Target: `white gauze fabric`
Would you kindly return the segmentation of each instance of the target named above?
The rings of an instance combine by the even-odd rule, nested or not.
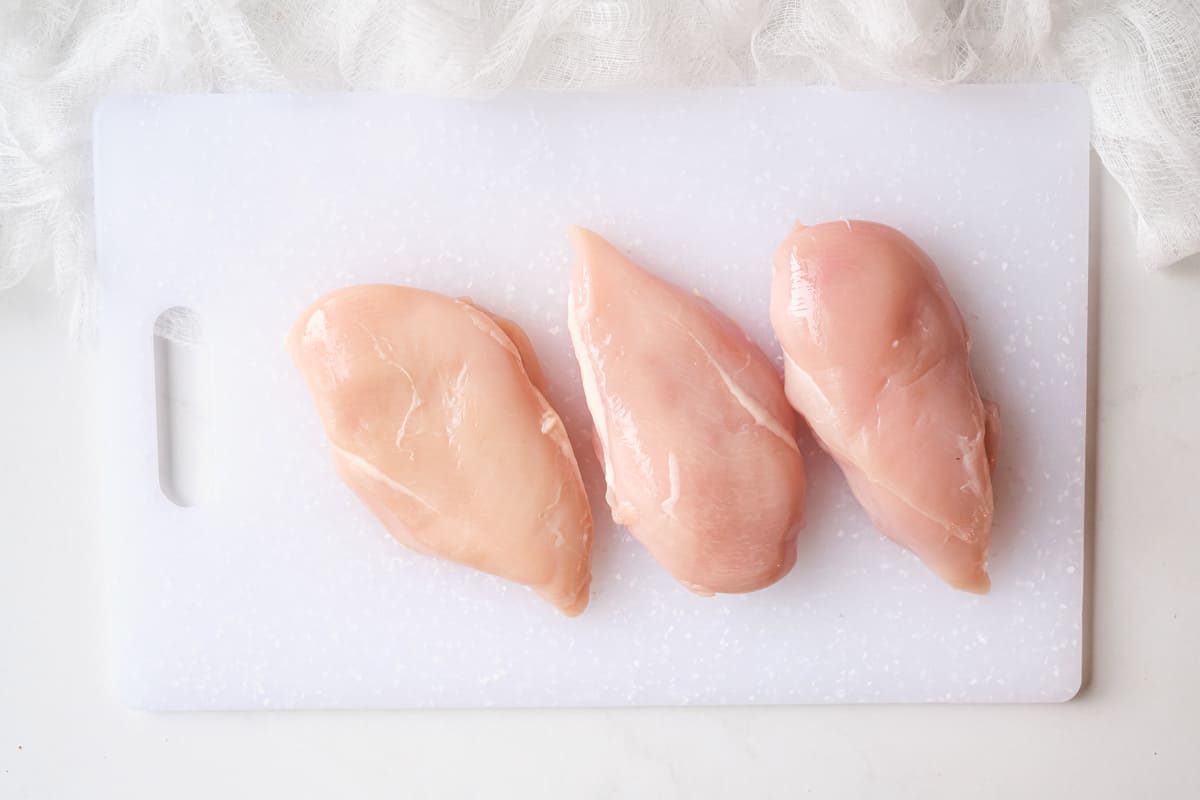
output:
[[[92,265],[89,119],[97,98],[107,93],[281,90],[400,89],[451,95],[487,95],[515,87],[568,90],[790,82],[835,84],[850,87],[1048,80],[1077,81],[1091,93],[1094,149],[1128,194],[1136,211],[1140,261],[1151,270],[1200,250],[1200,0],[578,0],[242,0],[12,0],[0,4],[0,288],[15,285],[33,269],[52,269],[60,292],[72,303],[77,332],[90,320]]]

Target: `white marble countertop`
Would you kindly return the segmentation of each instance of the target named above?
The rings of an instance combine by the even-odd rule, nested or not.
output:
[[[101,552],[95,529],[95,477],[104,460],[93,448],[90,358],[70,347],[44,275],[0,296],[0,731],[0,798],[190,797],[320,795],[426,797],[831,797],[936,798],[1200,796],[1200,691],[1195,677],[1200,658],[1200,513],[1200,418],[1200,259],[1148,276],[1133,263],[1133,220],[1119,188],[1097,172],[1093,206],[1093,292],[1092,603],[1089,680],[1077,700],[1058,706],[882,706],[531,711],[145,714],[126,711],[114,699],[107,662]]]

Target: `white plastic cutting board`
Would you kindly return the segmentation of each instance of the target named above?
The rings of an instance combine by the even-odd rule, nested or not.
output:
[[[114,630],[122,695],[142,708],[589,706],[751,703],[1054,701],[1071,697],[1080,685],[1086,358],[1088,119],[1084,94],[1069,86],[854,93],[786,88],[608,95],[537,95],[473,101],[382,95],[129,97],[105,101],[95,121],[95,167],[108,463],[105,535],[111,551]],[[978,383],[1003,409],[1003,435],[989,597],[954,593],[871,528],[831,463],[805,441],[810,475],[807,522],[795,570],[758,594],[703,599],[683,591],[607,516],[565,325],[568,222],[592,226],[648,268],[714,300],[775,356],[767,315],[770,254],[795,218],[807,222],[865,217],[898,226],[926,248],[941,266],[973,332]],[[592,491],[597,524],[592,603],[581,619],[565,619],[525,589],[409,552],[391,540],[334,475],[308,395],[283,349],[284,334],[299,311],[326,290],[367,280],[412,284],[472,298],[523,325],[537,348]],[[160,311],[188,305],[203,316],[211,368],[206,459],[214,481],[201,504],[183,509],[164,497],[158,482],[152,330]]]

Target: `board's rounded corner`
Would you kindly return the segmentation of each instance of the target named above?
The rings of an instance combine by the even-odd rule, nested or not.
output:
[[[1059,704],[1063,704],[1072,702],[1078,699],[1085,694],[1088,686],[1081,671],[1073,681],[1063,686],[1060,692],[1051,698],[1051,702]]]
[[[1092,122],[1092,110],[1091,99],[1088,89],[1081,84],[1073,82],[1063,82],[1056,85],[1056,90],[1060,92],[1065,99],[1064,104],[1073,112],[1079,114],[1081,119],[1085,120],[1090,140],[1090,130]]]
[[[125,711],[136,713],[148,713],[160,710],[150,703],[145,694],[124,680],[119,680],[114,688],[117,702]]]
[[[119,123],[123,116],[135,113],[140,113],[148,108],[152,108],[157,101],[156,97],[149,95],[125,94],[116,93],[101,96],[92,107],[90,118],[93,151],[103,139],[105,132],[114,122]]]
[[[94,142],[97,138],[97,134],[101,132],[108,120],[113,114],[119,100],[119,96],[113,95],[107,95],[98,99],[92,110],[91,117],[91,130]]]

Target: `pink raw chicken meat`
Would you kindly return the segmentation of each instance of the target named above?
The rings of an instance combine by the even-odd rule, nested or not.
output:
[[[993,518],[992,470],[999,422],[994,408],[982,402],[969,365],[969,336],[960,314],[933,262],[917,245],[896,230],[877,223],[844,221],[808,227],[797,225],[776,252],[771,300],[771,321],[785,353],[785,379],[788,398],[841,467],[852,490],[881,532],[917,554],[943,580],[960,589],[984,594],[991,587],[984,563]]]
[[[344,288],[322,297],[300,316],[289,337],[289,349],[306,379],[330,443],[336,468],[344,481],[399,541],[422,553],[443,557],[529,586],[568,615],[580,614],[588,603],[592,517],[578,466],[559,417],[540,390],[541,376],[527,338],[515,324],[490,315],[468,301],[389,284]]]
[[[805,484],[803,463],[795,441],[795,414],[788,405],[777,369],[733,321],[702,299],[646,273],[594,232],[574,227],[569,231],[577,256],[569,302],[569,324],[607,484],[607,499],[616,523],[626,525],[664,567],[686,587],[699,594],[746,592],[767,587],[787,573],[796,561],[796,534],[801,524]]]

